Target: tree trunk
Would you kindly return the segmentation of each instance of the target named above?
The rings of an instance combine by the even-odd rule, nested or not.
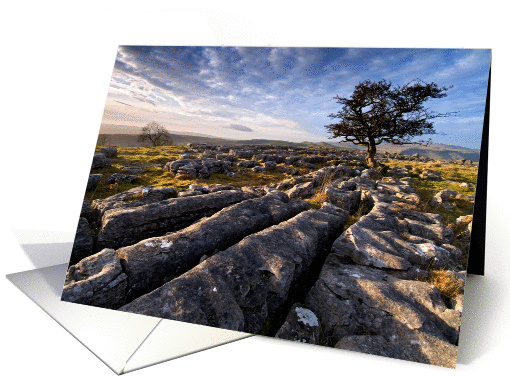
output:
[[[373,138],[369,138],[369,142],[367,148],[367,154],[365,158],[368,166],[373,167],[377,167],[377,163],[375,159],[376,150],[376,146],[375,141]]]

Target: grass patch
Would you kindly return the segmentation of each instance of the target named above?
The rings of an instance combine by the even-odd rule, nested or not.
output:
[[[390,167],[397,167],[401,168],[409,164],[413,169],[409,171],[411,177],[418,177],[418,174],[424,169],[428,169],[440,174],[442,178],[456,181],[461,183],[466,182],[475,185],[476,183],[478,172],[478,167],[475,165],[471,165],[449,164],[432,162],[428,163],[410,161],[391,160],[391,159],[383,162]],[[470,191],[474,193],[474,187],[467,190],[463,189],[465,194]]]
[[[448,271],[444,269],[439,269],[435,270],[430,270],[428,273],[428,277],[422,279],[419,281],[425,281],[436,286],[440,293],[443,298],[453,298],[457,296],[462,294],[464,290],[464,284],[460,278],[456,277],[452,271]]]
[[[130,195],[130,196],[125,199],[127,201],[134,201],[139,200],[144,198],[144,194],[141,192],[139,193]]]
[[[312,204],[312,208],[321,208],[323,204],[327,199],[326,193],[326,189],[331,186],[333,178],[332,174],[327,174],[323,176],[323,177],[320,183],[316,188],[315,193],[312,198],[306,200]]]
[[[419,196],[421,200],[416,209],[423,212],[427,212],[439,214],[443,219],[445,225],[451,224],[460,216],[473,214],[474,203],[457,200],[451,200],[452,209],[446,209],[442,207],[430,207],[430,199],[441,190],[448,189],[462,194],[474,196],[476,191],[476,185],[478,170],[478,166],[469,166],[457,164],[446,164],[433,162],[429,163],[406,161],[389,160],[384,163],[392,167],[403,167],[406,165],[410,165],[414,168],[408,172],[411,179],[411,185]],[[429,169],[440,174],[444,180],[440,181],[433,181],[420,178],[419,175],[423,169]],[[469,183],[469,188],[461,187],[457,184],[447,181],[449,180],[460,183]]]
[[[283,181],[288,175],[275,170],[263,173],[256,173],[248,169],[239,169],[236,178],[222,174],[213,174],[207,179],[184,179],[180,177],[176,177],[169,172],[163,170],[160,166],[170,161],[178,159],[180,154],[185,148],[181,146],[165,146],[156,148],[142,147],[117,147],[118,156],[112,159],[112,166],[94,170],[91,173],[104,175],[95,190],[85,192],[85,199],[90,202],[96,199],[108,197],[117,193],[125,191],[138,186],[171,187],[178,189],[186,189],[192,184],[200,184],[204,185],[217,184],[231,185],[236,187],[251,186],[262,186]],[[112,186],[105,181],[113,173],[128,174],[124,167],[137,167],[145,169],[143,173],[137,174],[138,180],[133,183],[121,183]],[[300,168],[300,173],[310,172],[309,169]],[[198,157],[200,153],[190,153],[194,157]],[[100,152],[101,146],[96,146],[96,152]]]
[[[456,187],[446,182],[442,182],[426,180],[414,177],[411,180],[411,185],[420,197],[420,202],[416,209],[421,211],[439,214],[442,218],[445,225],[454,223],[457,218],[464,215],[469,215],[473,214],[474,203],[468,201],[458,200],[453,200],[449,203],[454,207],[450,209],[446,209],[440,206],[436,207],[430,206],[430,201],[435,194],[442,190],[447,189],[468,195],[475,195],[474,187],[471,191]]]
[[[237,187],[241,187],[246,186],[250,187],[259,186],[264,186],[273,183],[278,183],[284,180],[287,176],[287,175],[276,170],[262,173],[258,173],[249,170],[242,172],[238,172],[236,177],[232,177],[224,174],[212,174],[209,178],[196,180],[201,184],[226,184]]]

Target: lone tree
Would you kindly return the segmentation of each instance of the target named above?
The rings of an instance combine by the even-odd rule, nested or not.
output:
[[[327,130],[332,134],[331,138],[342,138],[341,142],[349,142],[367,147],[366,161],[368,165],[374,167],[378,165],[375,160],[376,146],[383,142],[399,145],[410,144],[423,144],[428,142],[411,140],[417,136],[436,133],[430,120],[439,117],[443,117],[450,114],[433,113],[422,104],[430,98],[444,98],[449,87],[440,88],[434,83],[425,83],[419,80],[415,80],[402,86],[394,86],[389,82],[382,80],[378,82],[367,81],[361,82],[356,86],[350,98],[334,97],[343,107],[338,113],[328,115],[333,119],[340,119],[340,122],[326,125]]]
[[[153,147],[162,146],[169,146],[173,144],[173,141],[168,131],[160,124],[156,122],[150,122],[143,127],[141,133],[138,138],[138,142],[139,142],[145,145],[149,145]]]

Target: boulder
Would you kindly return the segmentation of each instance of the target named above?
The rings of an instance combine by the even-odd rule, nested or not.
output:
[[[300,159],[299,161],[295,162],[295,165],[303,167],[307,167],[309,169],[314,169],[316,168],[315,164],[311,163],[308,161],[304,159]]]
[[[454,200],[458,200],[468,202],[475,202],[475,197],[473,196],[461,194],[451,190],[445,189],[439,192],[435,195],[434,195],[430,201],[430,205],[433,207],[441,207],[447,209],[453,208],[453,206],[450,202]]]
[[[204,187],[202,185],[196,184],[193,184],[189,185],[188,189],[192,191],[198,191],[202,192],[204,191]]]
[[[362,171],[360,175],[363,178],[371,178],[379,174],[379,173],[376,169],[370,168]]]
[[[123,273],[119,258],[117,256],[115,250],[109,249],[106,249],[94,255],[88,257],[68,269],[61,299],[64,301],[102,307],[112,309],[117,309],[125,303],[125,296],[127,288],[127,275]]]
[[[136,167],[123,167],[123,171],[127,172],[128,174],[135,175],[141,174],[147,171],[147,170],[142,168]]]
[[[95,189],[100,180],[102,179],[103,175],[104,174],[90,174],[88,180],[86,188],[87,192],[88,191]]]
[[[243,150],[236,150],[232,149],[229,151],[229,155],[239,158],[248,159],[252,158],[253,154],[253,151]]]
[[[443,268],[453,269],[457,268],[460,260],[461,251],[455,247],[451,246],[450,250],[442,246],[440,247],[434,244],[430,243],[422,243],[418,244],[411,244],[420,254],[427,261],[427,265],[432,268],[439,269],[445,269]]]
[[[101,148],[100,152],[106,156],[108,158],[112,158],[117,157],[118,153],[117,148],[115,147],[103,147],[105,148]]]
[[[104,213],[109,210],[116,209],[126,209],[153,203],[168,199],[177,197],[177,191],[175,188],[167,187],[136,187],[124,192],[118,193],[107,198],[93,200],[91,207],[94,212],[97,216],[99,221],[101,220]]]
[[[289,197],[292,198],[306,198],[310,197],[314,194],[314,190],[313,183],[311,182],[305,182],[307,183],[298,184],[293,187],[286,192]]]
[[[286,173],[291,175],[295,175],[299,174],[299,170],[291,167],[283,166],[277,166],[276,169],[277,170],[283,173]]]
[[[264,164],[266,171],[271,171],[275,169],[277,165],[278,164],[274,161],[266,161]]]
[[[394,195],[399,194],[410,194],[416,191],[407,183],[401,182],[392,178],[388,178],[386,182],[381,181],[377,182],[377,191],[380,193]]]
[[[256,166],[252,168],[252,171],[256,173],[262,173],[267,171],[267,168],[264,166]]]
[[[107,178],[106,181],[108,184],[121,183],[133,183],[138,180],[138,176],[134,175],[128,175],[124,174],[114,173]]]
[[[350,227],[333,243],[332,252],[345,259],[344,262],[352,263],[384,269],[392,269],[402,271],[408,271],[413,267],[425,266],[431,263],[438,265],[445,265],[454,259],[447,260],[450,256],[449,252],[438,246],[442,244],[450,244],[453,239],[453,232],[442,225],[440,215],[427,214],[385,203],[376,203],[372,210]],[[415,236],[421,239],[420,244],[416,245],[406,240],[409,236]]]
[[[356,265],[340,264],[336,254],[331,254],[326,260],[319,279],[310,291],[306,299],[305,306],[316,314],[324,330],[324,334],[334,340],[338,341],[336,347],[398,358],[450,367],[455,363],[460,322],[460,312],[447,308],[436,287],[425,282],[397,278],[382,270]]]
[[[326,201],[336,206],[344,209],[353,213],[358,207],[361,200],[361,191],[350,191],[347,189],[341,189],[337,187],[328,187],[325,191],[326,197]]]
[[[108,263],[115,264],[120,260],[123,264],[123,274],[129,285],[129,290],[125,288],[119,298],[123,305],[134,298],[159,286],[168,280],[183,273],[219,250],[225,249],[241,240],[245,236],[287,219],[310,207],[307,202],[291,200],[283,193],[274,193],[263,198],[248,200],[224,209],[213,216],[203,220],[184,230],[169,235],[149,239],[132,246],[109,252],[115,254],[115,261],[110,259]],[[98,267],[96,260],[90,261],[96,257],[103,259],[106,250],[98,254],[85,259],[69,270],[66,285],[72,281],[92,282],[99,277],[104,267]],[[110,290],[107,288],[102,291],[106,294],[104,308],[112,305],[110,298]],[[94,296],[94,305],[101,306],[100,289]],[[72,300],[86,304],[89,299],[82,300],[74,291]],[[79,277],[75,277],[76,269],[80,270]]]
[[[103,213],[97,239],[98,248],[118,248],[136,243],[141,240],[151,237],[163,235],[183,228],[230,205],[247,199],[254,196],[237,190],[230,190],[202,195],[174,198],[143,205],[109,209]]]
[[[463,215],[465,216],[461,216],[456,219],[456,224],[462,225],[466,225],[470,223],[473,219],[473,215]]]
[[[80,218],[82,217],[87,219],[90,222],[92,222],[93,216],[93,212],[90,204],[87,200],[83,200],[80,214]]]
[[[110,166],[112,162],[112,160],[102,153],[96,153],[95,155],[94,153],[91,169],[93,170],[95,169],[99,169],[105,167]]]
[[[310,310],[302,306],[302,304],[294,304],[291,308],[282,327],[279,329],[275,336],[277,338],[288,339],[297,342],[316,344],[320,344],[320,335],[321,333],[319,321],[315,314]]]
[[[441,175],[438,173],[428,169],[424,169],[420,175],[419,176],[420,178],[428,180],[437,181],[441,181],[442,179]]]
[[[413,193],[409,194],[403,193],[398,193],[394,194],[374,192],[370,191],[364,192],[364,197],[372,201],[372,203],[385,203],[389,204],[392,203],[396,207],[413,208],[420,202],[420,198],[417,194]]]
[[[250,160],[245,160],[237,162],[237,164],[239,167],[252,168],[259,165],[259,163],[258,161]]]
[[[300,160],[300,157],[298,156],[290,156],[285,158],[284,163],[287,165],[292,165],[296,163],[296,162]]]
[[[353,178],[349,179],[349,182],[352,182],[356,184],[357,189],[362,190],[376,190],[377,188],[377,182],[366,178],[362,178],[358,176]]]
[[[329,243],[339,231],[344,222],[344,217],[315,210],[310,210],[301,213],[289,220],[246,237],[237,244],[207,259],[194,268],[151,292],[136,299],[119,310],[251,333],[260,333],[267,318],[280,308],[289,299],[289,294],[306,274],[318,253],[326,251]]]
[[[410,169],[405,166],[401,168],[397,167],[393,167],[388,170],[389,173],[400,177],[405,177],[409,176],[409,171]]]
[[[170,172],[177,177],[189,179],[202,178],[208,178],[211,174],[220,173],[224,174],[230,172],[231,162],[222,160],[204,158],[200,159],[192,159],[186,158],[166,163],[163,169]]]

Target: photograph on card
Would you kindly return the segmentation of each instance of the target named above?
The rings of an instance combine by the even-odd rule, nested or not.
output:
[[[453,368],[456,363],[491,56],[490,49],[445,49],[179,46],[119,46],[91,166],[71,256],[62,295],[64,301],[359,352]]]

